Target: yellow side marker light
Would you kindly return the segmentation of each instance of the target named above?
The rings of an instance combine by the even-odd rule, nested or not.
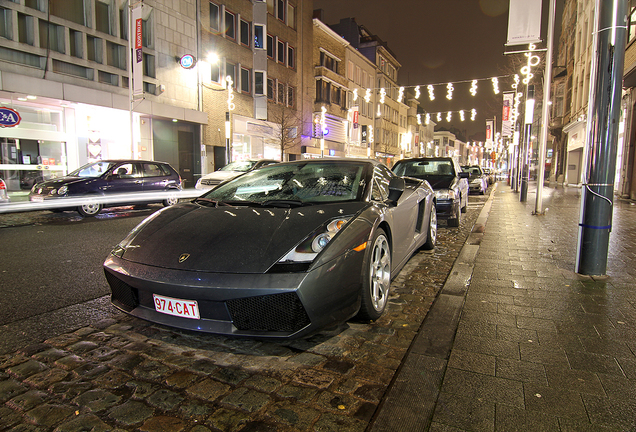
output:
[[[365,242],[361,244],[353,249],[354,251],[359,252],[364,250],[365,248],[366,250],[367,242]]]

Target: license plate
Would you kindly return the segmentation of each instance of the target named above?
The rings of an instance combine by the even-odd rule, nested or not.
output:
[[[44,200],[45,199],[41,196],[33,196],[30,198],[32,202],[43,202]]]
[[[154,303],[156,311],[162,313],[185,318],[196,319],[200,319],[199,310],[197,301],[172,298],[153,294]]]

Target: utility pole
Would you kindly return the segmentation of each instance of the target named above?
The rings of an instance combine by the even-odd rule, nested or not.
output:
[[[612,223],[614,183],[621,102],[622,85],[627,29],[625,20],[628,15],[627,0],[595,0],[594,54],[592,58],[586,139],[583,187],[581,194],[581,204],[576,267],[575,271],[580,274],[601,276],[606,274],[609,240]]]

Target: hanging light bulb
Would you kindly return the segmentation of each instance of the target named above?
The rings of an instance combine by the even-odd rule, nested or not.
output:
[[[420,86],[416,86],[415,89],[415,98],[418,99],[420,98]]]
[[[495,94],[499,94],[500,91],[499,88],[498,78],[495,77],[491,79],[493,86],[493,90]]]
[[[441,112],[438,112],[436,117],[438,122],[441,122],[442,118],[442,116]]]
[[[452,100],[453,93],[454,89],[454,87],[452,83],[448,83],[447,86],[447,94],[446,98],[449,100]]]
[[[403,99],[404,95],[404,91],[405,89],[404,87],[400,87],[399,89],[398,96],[398,102],[401,103]]]
[[[379,102],[382,104],[386,103],[385,102],[386,92],[385,88],[381,88],[380,91],[380,98]]]
[[[356,102],[358,98],[358,89],[354,89],[353,92],[353,101]]]
[[[477,92],[477,80],[473,80],[471,84],[470,92],[472,96],[475,96]]]
[[[431,120],[431,116],[430,113],[426,113],[425,118],[425,124],[428,125],[429,125]]]
[[[449,111],[446,116],[446,121],[449,122],[452,120],[452,113],[453,112]]]
[[[430,101],[431,101],[435,100],[434,89],[433,85],[428,85],[427,88],[429,95],[429,97]]]
[[[366,89],[366,92],[364,98],[366,103],[369,103],[371,98],[371,89]]]
[[[464,110],[461,110],[459,111],[460,119],[462,122],[465,121],[465,117]]]
[[[422,124],[421,119],[421,114],[417,114],[416,116],[417,120],[417,124],[420,125]]]
[[[475,111],[477,110],[473,109],[471,111],[471,121],[474,121],[476,117],[477,112]]]
[[[228,97],[227,102],[229,111],[233,111],[235,109],[235,105],[233,102],[234,97],[233,90],[233,82],[232,77],[228,75],[225,80],[226,80],[226,87],[228,91]]]

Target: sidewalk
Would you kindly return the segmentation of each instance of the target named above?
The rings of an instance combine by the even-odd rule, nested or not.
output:
[[[402,366],[398,372],[369,431],[405,431],[420,430],[443,431],[636,431],[636,244],[636,206],[616,199],[606,278],[595,279],[575,274],[580,191],[574,188],[544,189],[545,216],[533,216],[535,193],[531,185],[527,203],[519,203],[519,195],[500,182],[484,208],[446,283],[428,314]]]

